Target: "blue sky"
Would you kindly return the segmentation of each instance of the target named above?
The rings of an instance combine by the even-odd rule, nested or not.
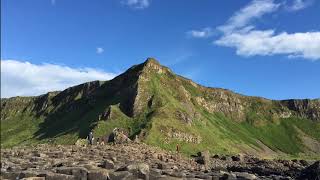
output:
[[[241,1],[229,0],[219,1],[205,0],[78,0],[1,0],[1,91],[2,97],[7,97],[19,95],[37,95],[54,90],[61,90],[69,86],[97,79],[104,80],[109,79],[122,72],[134,64],[142,63],[147,57],[154,57],[177,73],[192,79],[196,82],[205,86],[226,88],[245,95],[260,96],[273,99],[302,98],[320,98],[320,2],[315,0],[245,0]]]

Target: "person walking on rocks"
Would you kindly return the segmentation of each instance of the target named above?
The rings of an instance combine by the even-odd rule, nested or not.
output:
[[[93,138],[93,133],[91,130],[88,136],[88,140],[90,145],[93,145],[93,141],[94,137]]]
[[[176,152],[179,153],[180,149],[180,148],[179,144],[176,144]]]

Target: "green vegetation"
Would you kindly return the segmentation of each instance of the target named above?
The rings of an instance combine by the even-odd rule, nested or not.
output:
[[[34,143],[36,141],[34,138],[33,134],[38,130],[38,125],[44,120],[42,119],[35,119],[30,116],[30,114],[22,114],[13,117],[10,119],[1,121],[1,147],[11,147],[15,145],[20,144],[26,145]]]

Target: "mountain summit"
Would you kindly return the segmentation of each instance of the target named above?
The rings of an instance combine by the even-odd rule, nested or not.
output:
[[[24,144],[41,143],[74,144],[79,138],[85,138],[92,129],[95,137],[106,137],[116,128],[120,128],[131,138],[137,137],[145,143],[173,150],[177,144],[181,145],[181,150],[186,153],[192,153],[207,149],[216,153],[248,153],[266,156],[276,156],[282,154],[300,155],[298,154],[315,155],[320,154],[320,99],[290,100],[276,101],[258,97],[253,97],[241,95],[228,90],[216,88],[210,88],[199,85],[190,80],[175,74],[169,68],[162,66],[156,59],[148,58],[144,63],[133,66],[123,73],[109,81],[95,81],[82,84],[72,87],[60,92],[52,92],[36,97],[15,97],[1,100],[1,146],[7,147]]]

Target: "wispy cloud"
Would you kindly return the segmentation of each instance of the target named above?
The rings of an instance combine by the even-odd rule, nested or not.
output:
[[[56,0],[51,0],[51,5],[55,5],[56,4]]]
[[[91,68],[73,68],[66,66],[57,65],[53,64],[42,64],[38,65],[27,62],[15,60],[1,60],[1,97],[24,96],[39,95],[51,91],[62,90],[69,87],[86,82],[96,80],[108,80],[114,77],[115,74]]]
[[[280,6],[280,4],[276,4],[273,0],[253,0],[252,2],[248,4],[248,5],[237,12],[230,18],[229,19],[225,25],[221,26],[218,27],[219,30],[226,33],[232,32],[233,30],[237,30],[246,26],[254,20],[259,18],[268,13],[270,13],[276,11]]]
[[[220,39],[213,41],[217,45],[236,48],[237,55],[249,56],[260,55],[274,55],[281,54],[286,55],[289,57],[301,57],[307,59],[316,60],[320,60],[320,32],[318,31],[303,32],[289,33],[285,32],[277,33],[275,29],[257,30],[253,23],[254,19],[260,18],[264,15],[277,11],[282,4],[278,4],[271,0],[253,0],[252,2],[237,12],[228,20],[226,24],[216,28],[222,32]],[[300,3],[300,1],[296,1],[295,3]]]
[[[305,8],[311,5],[312,5],[313,1],[314,0],[293,0],[293,2],[291,4],[287,5],[286,6],[287,9],[291,11],[297,11]]]
[[[101,47],[97,47],[96,50],[97,55],[98,54],[102,54],[104,51],[105,50]]]
[[[134,9],[143,9],[148,8],[150,4],[150,0],[123,0],[121,1],[122,3],[123,4],[130,7]]]
[[[211,28],[207,27],[205,28],[204,28],[200,30],[192,30],[187,32],[187,34],[189,37],[198,38],[206,38],[211,37],[214,33],[216,31]]]

